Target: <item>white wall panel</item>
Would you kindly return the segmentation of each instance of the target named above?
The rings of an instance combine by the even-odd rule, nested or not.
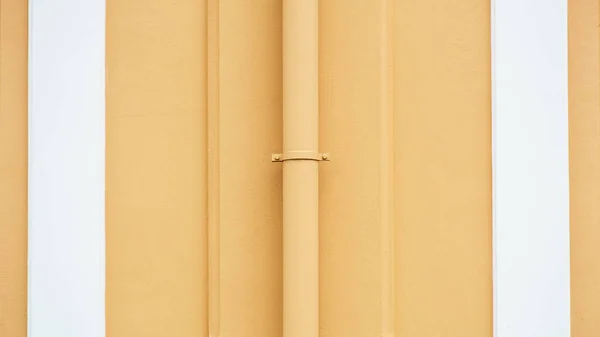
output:
[[[492,3],[493,132],[494,142],[493,163],[494,215],[494,322],[496,337],[568,337],[570,333],[570,307],[569,188],[567,66],[567,0],[499,0]]]
[[[29,6],[29,214],[28,336],[33,337],[99,337],[105,335],[104,309],[105,269],[104,211],[105,85],[105,0],[31,0]]]

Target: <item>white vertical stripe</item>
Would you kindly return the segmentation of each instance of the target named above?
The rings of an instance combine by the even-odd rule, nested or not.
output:
[[[492,4],[493,129],[494,143],[493,159],[494,195],[494,337],[570,337],[570,262],[569,239],[569,197],[567,63],[567,0],[494,0]]]
[[[105,335],[104,303],[105,275],[104,203],[105,127],[105,0],[29,0],[29,253],[28,336],[33,337],[100,337]]]

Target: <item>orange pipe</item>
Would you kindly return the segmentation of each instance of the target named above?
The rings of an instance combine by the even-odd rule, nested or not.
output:
[[[283,337],[317,337],[319,333],[318,322],[319,315],[318,238],[318,160],[286,160],[283,165]],[[299,151],[305,153],[318,153],[318,0],[283,0],[283,154]]]

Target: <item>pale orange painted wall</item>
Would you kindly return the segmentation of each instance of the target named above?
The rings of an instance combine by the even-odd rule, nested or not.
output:
[[[219,108],[211,107],[210,115],[219,119],[211,124],[220,142],[212,142],[210,149],[219,156],[220,169],[214,176],[220,186],[210,191],[209,198],[218,201],[218,222],[211,223],[220,233],[220,250],[217,256],[211,256],[211,270],[220,273],[220,291],[211,287],[210,292],[220,297],[220,301],[210,308],[210,316],[220,315],[220,322],[213,320],[212,333],[218,333],[222,336],[280,336],[282,329],[282,271],[281,184],[282,174],[280,166],[270,162],[271,153],[281,152],[282,137],[281,64],[281,1],[273,0],[250,1],[210,0],[211,4],[218,4],[218,19],[211,24],[218,25],[218,35],[213,34],[209,37],[218,41],[208,52],[219,59],[218,73],[209,83],[211,89],[217,96]]]
[[[374,336],[395,328],[396,336],[482,336],[491,334],[491,244],[489,44],[489,6],[486,1],[414,1],[404,2],[324,1],[321,13],[321,150],[331,152],[334,161],[322,165],[321,224],[321,322],[323,336]],[[389,244],[389,235],[393,235],[393,295],[386,292],[386,266],[382,258]],[[382,117],[393,123],[393,131],[381,123]],[[391,199],[391,216],[385,208]]]
[[[0,4],[0,337],[26,337],[27,251],[27,2],[22,0],[2,0]]]
[[[396,336],[463,336],[467,337],[492,336],[491,171],[491,132],[490,11],[489,1],[416,0],[412,1],[396,1],[395,94],[395,119],[396,263]]]
[[[212,333],[228,336],[279,336],[281,332],[281,166],[270,162],[270,154],[281,151],[281,1],[246,2],[213,0],[142,5],[132,1],[109,1],[107,48],[108,86],[107,148],[108,332],[113,335],[160,334],[151,328],[156,320],[183,333],[202,330],[207,308]],[[444,10],[432,14],[428,9],[434,2],[412,2],[408,5],[384,0],[374,2],[336,0],[320,2],[320,43],[321,149],[332,153],[334,160],[321,166],[321,336],[368,336],[394,331],[407,336],[425,329],[431,337],[452,333],[479,337],[491,332],[491,274],[489,36],[489,7],[484,0],[471,0],[458,6],[447,1]],[[185,278],[203,275],[207,230],[219,235],[218,246],[208,258],[210,272],[219,275],[209,288],[198,278],[192,289]],[[196,247],[177,247],[189,259],[177,261],[173,251],[180,235],[193,236]],[[189,179],[205,176],[205,167],[214,174],[211,188]],[[181,293],[203,291],[213,298],[208,309],[202,296],[179,297]],[[210,17],[207,37],[199,8],[209,5]],[[181,144],[182,136],[208,138],[209,159],[205,156],[207,144],[196,141]],[[193,309],[174,315],[166,300]],[[154,289],[148,286],[167,276],[174,282]],[[207,69],[205,55],[195,54],[205,44],[212,69]],[[169,163],[180,154],[188,157],[189,163]],[[181,194],[160,200],[162,192]],[[167,122],[185,121],[171,129]],[[197,231],[191,233],[189,227],[194,220]],[[171,265],[179,265],[175,275]],[[135,269],[145,263],[148,269]]]
[[[206,195],[207,179],[206,153],[206,5],[201,1],[153,1],[115,0],[107,2],[106,89],[106,237],[107,243],[106,306],[107,336],[116,337],[146,336],[205,336],[207,329],[207,278]]]
[[[281,152],[281,0],[244,2],[231,0],[157,1],[107,0],[107,155],[106,173],[107,239],[107,336],[207,336],[265,336],[280,337],[282,327],[281,166],[270,162],[270,153]],[[402,1],[321,0],[320,9],[320,148],[331,153],[333,161],[321,164],[320,231],[321,336],[374,336],[394,332],[396,336],[491,336],[492,320],[491,275],[491,147],[489,0],[416,0]],[[600,181],[599,7],[597,0],[570,0],[570,98],[572,234],[572,328],[574,337],[594,336],[600,333],[600,297],[596,296],[600,262],[596,259]],[[27,10],[25,0],[3,0],[0,6],[0,337],[26,337],[26,56]]]
[[[570,162],[571,214],[571,316],[573,337],[600,336],[600,5],[598,0],[569,0],[569,82]]]

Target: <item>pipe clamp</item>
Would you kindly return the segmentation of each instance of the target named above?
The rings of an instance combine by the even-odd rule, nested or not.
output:
[[[290,160],[301,160],[322,161],[330,161],[329,153],[319,153],[312,151],[289,151],[282,154],[272,154],[272,162],[282,162]]]

